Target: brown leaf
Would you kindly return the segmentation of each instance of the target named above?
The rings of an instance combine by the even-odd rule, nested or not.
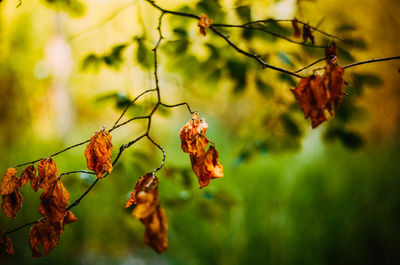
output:
[[[313,37],[312,32],[310,26],[306,24],[304,24],[303,27],[303,41],[306,42],[308,38],[309,40],[310,38],[311,43],[314,44],[314,35]]]
[[[325,48],[325,55],[327,63],[332,63],[336,64],[337,62],[337,48],[335,42],[332,41],[329,46]]]
[[[44,221],[39,221],[31,227],[29,234],[29,242],[32,253],[34,258],[42,257],[44,253],[44,255],[48,255],[54,247],[58,244],[62,231],[61,227],[57,227],[49,222],[46,218]],[[43,244],[43,254],[39,249],[39,244]]]
[[[209,142],[205,135],[207,130],[208,126],[204,119],[199,119],[198,114],[194,114],[191,120],[180,130],[181,147],[184,152],[196,155],[203,153]]]
[[[15,168],[8,168],[3,177],[1,183],[0,190],[0,194],[3,195],[7,195],[12,193],[17,189],[19,188],[19,181],[17,177],[17,172]]]
[[[69,203],[70,196],[68,192],[65,188],[60,179],[59,179],[51,185],[49,185],[45,191],[40,195],[41,202],[39,206],[39,212],[53,224],[61,222],[64,218],[66,214],[66,209]]]
[[[316,128],[318,125],[327,120],[325,113],[326,109],[332,117],[334,115],[333,106],[339,107],[340,104],[344,95],[344,69],[336,64],[329,61],[325,67],[325,71],[322,77],[319,75],[313,75],[308,77],[302,78],[296,88],[292,90],[306,118],[311,117],[312,124],[312,128]]]
[[[14,255],[14,252],[13,243],[10,237],[4,235],[0,237],[0,258],[4,256],[6,255],[4,254],[13,255]]]
[[[165,212],[161,207],[162,206],[157,205],[156,209],[152,214],[145,218],[141,218],[140,220],[145,226],[145,231],[143,241],[152,248],[158,253],[164,252],[168,247],[168,226],[166,217]]]
[[[205,36],[206,34],[206,28],[209,28],[212,23],[212,20],[205,14],[201,14],[199,18],[199,20],[198,25],[200,29],[200,33]]]
[[[143,218],[148,216],[154,212],[158,201],[158,178],[155,176],[153,177],[152,173],[149,173],[139,179],[135,185],[135,190],[131,193],[131,197],[128,201],[125,207],[127,208],[133,204],[137,205],[136,206],[133,211],[133,215],[137,218]]]
[[[20,184],[22,188],[30,179],[32,189],[36,192],[37,191],[39,187],[39,182],[38,184],[39,179],[36,175],[36,170],[34,166],[32,165],[30,165],[23,170],[20,177]]]
[[[78,221],[78,218],[70,211],[68,211],[65,215],[64,219],[63,220],[63,226],[67,224],[68,224]]]
[[[197,175],[200,187],[201,188],[205,187],[209,185],[211,179],[223,177],[224,174],[222,165],[218,162],[218,153],[214,145],[211,145],[207,151],[204,155],[199,157],[191,156],[192,168],[196,175]]]
[[[292,25],[294,32],[294,36],[295,38],[299,38],[301,35],[301,31],[298,25],[298,22],[296,18],[295,17],[292,21]]]
[[[110,173],[113,167],[112,165],[111,158],[112,154],[113,146],[111,141],[112,137],[107,131],[103,130],[99,132],[96,132],[94,136],[91,137],[91,140],[87,147],[85,151],[85,156],[87,160],[87,165],[88,169],[93,170],[96,174],[98,178],[102,178],[104,172]]]
[[[41,160],[38,164],[38,178],[34,178],[34,183],[32,187],[38,187],[36,186],[38,183],[40,188],[47,189],[48,186],[55,182],[57,178],[58,170],[55,162],[50,156],[49,158],[45,158]]]
[[[158,178],[151,173],[149,173],[139,179],[135,185],[135,190],[131,193],[131,197],[126,204],[126,208],[134,204],[136,205],[132,213],[134,217],[138,218],[145,226],[144,242],[147,244],[160,254],[168,248],[167,227],[167,222],[164,211],[160,206],[158,200]]]
[[[15,218],[18,211],[21,207],[23,199],[23,198],[18,189],[15,189],[13,193],[6,195],[2,195],[3,202],[2,203],[2,209],[5,215],[10,218]]]

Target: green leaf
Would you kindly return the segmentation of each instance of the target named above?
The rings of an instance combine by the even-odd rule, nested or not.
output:
[[[251,11],[249,7],[247,6],[240,6],[235,9],[235,10],[239,17],[245,22],[251,21]]]
[[[286,114],[282,114],[280,117],[281,122],[286,131],[292,136],[296,137],[301,136],[301,132],[299,127],[289,114],[285,113]]]
[[[269,84],[263,81],[261,78],[257,77],[256,80],[256,82],[257,90],[266,97],[270,97],[273,96],[274,92],[274,91],[273,87]]]
[[[81,66],[82,70],[86,70],[90,67],[92,67],[97,71],[99,67],[100,61],[101,63],[101,58],[94,54],[88,54],[83,60]]]

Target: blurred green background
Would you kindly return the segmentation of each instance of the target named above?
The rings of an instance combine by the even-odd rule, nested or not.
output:
[[[301,112],[290,90],[299,81],[269,70],[263,70],[252,60],[236,53],[219,38],[210,32],[204,37],[199,34],[196,21],[165,15],[162,31],[166,38],[160,49],[160,83],[163,102],[171,104],[187,101],[209,124],[207,135],[216,145],[225,174],[224,178],[211,181],[210,187],[199,190],[188,156],[180,150],[179,129],[191,118],[185,108],[159,109],[153,119],[151,135],[167,152],[166,166],[159,172],[161,205],[166,211],[169,224],[169,250],[160,256],[142,243],[144,227],[123,207],[138,178],[158,166],[162,157],[158,149],[146,140],[140,141],[125,152],[110,176],[99,183],[73,211],[80,221],[67,226],[58,245],[47,257],[33,260],[28,242],[29,227],[12,234],[16,255],[0,259],[1,264],[319,264],[400,264],[400,142],[400,87],[399,62],[368,64],[346,70],[347,94],[335,118],[313,130]],[[76,0],[25,1],[17,8],[18,1],[2,0],[0,8],[0,167],[3,173],[10,166],[40,158],[87,139],[104,124],[109,130],[128,101],[143,91],[154,87],[152,50],[158,37],[156,29],[159,12],[144,1]],[[264,18],[289,19],[298,18],[346,40],[339,43],[339,64],[344,65],[356,61],[399,55],[400,4],[389,0],[308,1],[208,0],[161,1],[157,4],[165,8],[197,14],[206,13],[217,23],[237,24]],[[272,64],[294,70],[323,57],[323,50],[306,48],[257,32],[221,29],[239,46],[256,53]],[[39,218],[39,195],[26,186],[22,191],[24,202],[14,221],[0,214],[0,231],[8,230]],[[60,172],[85,169],[84,145],[54,157]],[[113,131],[114,155],[119,146],[139,136],[146,128],[145,122],[135,122]],[[85,191],[94,179],[85,175],[74,174],[62,177],[73,201]],[[148,113],[157,97],[150,93],[128,111],[127,117]],[[270,23],[265,29],[291,38],[293,34],[290,23]],[[330,40],[315,32],[316,44],[327,44]]]

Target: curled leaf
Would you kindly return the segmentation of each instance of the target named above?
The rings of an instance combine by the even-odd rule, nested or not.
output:
[[[94,136],[91,137],[91,140],[87,147],[85,151],[85,156],[87,160],[87,165],[88,169],[93,170],[96,174],[98,178],[102,178],[104,172],[110,173],[113,169],[111,159],[112,154],[113,146],[111,142],[112,136],[107,131],[103,130],[99,132],[96,132]]]
[[[294,32],[294,36],[295,38],[299,38],[301,35],[301,31],[298,25],[298,22],[296,18],[295,17],[292,21],[292,25]]]
[[[157,252],[160,253],[164,252],[168,247],[167,226],[167,222],[164,211],[160,206],[158,200],[158,178],[151,173],[148,173],[137,181],[134,191],[131,193],[131,197],[126,204],[126,208],[134,204],[136,205],[132,213],[134,217],[138,218],[146,227],[143,241]]]
[[[336,64],[337,62],[337,48],[335,42],[332,41],[329,46],[325,48],[325,55],[327,63],[332,63]]]
[[[2,195],[3,202],[2,203],[2,209],[5,215],[10,218],[15,218],[18,211],[21,207],[23,199],[23,198],[18,189],[16,189],[11,193],[7,195]]]
[[[30,179],[30,181],[32,189],[36,192],[38,190],[39,186],[39,178],[40,177],[36,176],[36,170],[34,166],[32,165],[30,165],[23,170],[20,177],[20,183],[22,188]]]
[[[3,176],[1,183],[0,190],[0,194],[3,195],[7,195],[13,192],[16,188],[17,190],[19,186],[19,182],[17,176],[17,172],[15,168],[8,168],[4,175]]]
[[[4,235],[0,237],[0,258],[6,254],[9,255],[14,255],[14,252],[13,243],[10,237]]]
[[[50,223],[57,223],[61,222],[64,218],[66,214],[66,209],[69,203],[70,196],[68,192],[65,188],[60,179],[59,178],[56,182],[48,186],[46,190],[40,195],[41,202],[39,206],[39,211],[44,217],[48,219]]]
[[[34,179],[34,183],[32,187],[36,187],[37,184],[39,184],[39,187],[45,189],[50,185],[55,182],[57,178],[58,170],[55,162],[50,156],[49,158],[45,158],[41,160],[38,164],[38,178]]]
[[[306,118],[311,117],[312,124],[312,128],[315,128],[323,122],[327,120],[325,113],[326,109],[332,117],[334,114],[333,110],[334,106],[339,107],[344,95],[344,69],[336,64],[329,61],[325,67],[325,71],[322,77],[319,75],[313,75],[308,77],[302,78],[296,88],[291,90],[294,94]]]
[[[143,241],[152,248],[158,253],[164,252],[168,247],[168,227],[165,212],[161,207],[162,206],[157,205],[156,209],[152,214],[145,218],[141,218],[140,221],[146,226]]]
[[[303,41],[306,42],[309,38],[311,42],[313,45],[314,43],[314,35],[313,37],[312,32],[310,26],[306,24],[304,24],[303,27],[303,33],[302,38],[303,36]]]
[[[51,251],[59,242],[62,231],[62,229],[52,224],[46,219],[42,221],[39,221],[31,227],[29,234],[29,242],[33,257],[38,258],[44,255],[48,255]],[[43,253],[39,250],[39,245],[43,244]]]
[[[222,166],[218,160],[219,155],[214,145],[211,145],[205,154],[199,157],[191,156],[192,167],[194,171],[198,178],[200,188],[202,188],[209,185],[211,179],[224,177],[222,176],[224,175]]]
[[[180,130],[181,147],[184,152],[196,155],[203,153],[209,142],[205,135],[207,130],[208,126],[204,119],[199,119],[198,114],[194,114],[191,120]]]
[[[0,189],[0,193],[2,196],[2,209],[5,215],[10,218],[15,218],[17,212],[21,207],[23,199],[19,191],[20,185],[20,181],[17,176],[17,172],[15,168],[9,168],[4,175],[1,182]]]
[[[200,29],[200,33],[205,36],[206,34],[206,28],[209,28],[212,23],[212,20],[205,14],[201,14],[199,18],[199,20],[198,25]]]

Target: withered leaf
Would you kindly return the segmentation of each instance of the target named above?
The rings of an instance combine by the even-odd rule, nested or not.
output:
[[[50,223],[57,223],[61,222],[64,218],[66,214],[66,209],[69,203],[70,196],[68,192],[62,183],[63,182],[59,179],[51,185],[49,185],[45,191],[40,195],[41,202],[39,206],[39,211],[44,217],[48,219]]]
[[[201,14],[199,18],[199,20],[198,25],[200,29],[200,33],[205,36],[206,34],[206,28],[209,28],[212,23],[212,20],[205,14]]]
[[[67,224],[69,224],[77,221],[79,219],[70,211],[68,211],[65,215],[64,219],[63,220],[63,226]]]
[[[334,115],[333,106],[339,107],[340,104],[344,95],[344,69],[336,64],[336,60],[330,60],[325,67],[325,71],[322,77],[319,75],[313,75],[308,77],[302,78],[296,88],[292,90],[306,118],[311,117],[312,128],[315,128],[323,122],[327,120],[325,113],[326,109],[332,117]]]
[[[14,255],[14,252],[13,243],[10,237],[4,235],[0,237],[0,258],[6,254],[10,255]]]
[[[222,165],[219,163],[218,159],[219,155],[214,145],[211,145],[205,154],[199,157],[191,156],[192,168],[196,175],[197,175],[200,187],[201,188],[205,187],[209,185],[211,179],[224,177],[223,169]]]
[[[189,154],[197,155],[204,152],[204,150],[207,146],[209,142],[205,135],[207,130],[208,126],[204,119],[199,119],[198,114],[194,113],[190,121],[182,128],[180,132],[181,146],[182,150],[186,153],[191,153]]]
[[[94,136],[91,137],[91,140],[87,147],[85,151],[85,156],[87,160],[87,165],[88,169],[93,170],[96,174],[98,178],[102,178],[104,172],[110,173],[113,169],[111,159],[113,147],[111,140],[112,138],[108,131],[102,130],[100,132],[96,132]]]
[[[0,194],[3,195],[7,195],[12,193],[17,189],[19,188],[19,181],[17,177],[17,172],[15,168],[8,168],[4,175],[3,176],[1,183],[0,190]]]
[[[32,187],[32,188],[36,189],[35,188],[38,183],[40,188],[47,189],[47,187],[56,181],[57,177],[58,171],[55,161],[50,157],[49,158],[45,158],[41,160],[38,164],[38,178],[34,178],[34,183]]]
[[[135,185],[135,190],[131,193],[131,197],[128,201],[125,207],[127,208],[133,204],[137,205],[136,206],[133,211],[133,215],[137,218],[143,218],[148,216],[154,212],[158,201],[158,178],[151,173],[149,173],[139,179]]]
[[[303,36],[303,41],[306,42],[309,38],[311,42],[313,45],[314,43],[314,35],[313,37],[312,32],[310,26],[306,24],[304,24],[303,27],[303,33],[302,38]]]
[[[325,55],[327,63],[332,63],[336,64],[337,62],[337,48],[335,42],[332,41],[329,46],[325,48]]]
[[[19,189],[15,189],[14,192],[11,193],[7,195],[2,195],[2,201],[3,199],[2,205],[2,209],[5,215],[10,218],[15,218],[18,211],[21,207],[23,199],[22,195],[20,194]]]
[[[141,218],[140,220],[145,226],[145,231],[143,241],[152,248],[158,253],[164,252],[168,247],[168,226],[166,217],[165,212],[161,207],[162,206],[157,205],[156,209],[152,214],[145,218]]]
[[[39,221],[31,227],[29,234],[29,242],[33,257],[38,258],[44,255],[48,255],[54,247],[58,244],[62,231],[62,229],[50,223],[47,219]],[[39,246],[41,243],[43,246],[43,253],[40,252]]]
[[[15,168],[9,168],[4,175],[0,187],[0,192],[2,196],[2,209],[5,215],[10,218],[15,218],[17,212],[21,207],[23,199],[19,191],[20,185],[20,181],[17,176],[17,172]]]
[[[151,173],[148,173],[137,181],[134,191],[131,193],[131,197],[126,204],[126,208],[134,204],[136,205],[132,213],[134,217],[138,218],[146,227],[143,241],[155,250],[156,252],[161,253],[165,251],[168,247],[167,228],[167,222],[164,211],[160,206],[158,200],[158,178]]]
[[[301,31],[298,25],[298,22],[296,18],[295,17],[292,21],[292,25],[294,32],[294,36],[295,38],[299,38],[301,35]]]
[[[36,192],[38,190],[39,186],[39,178],[40,177],[36,176],[36,170],[34,166],[32,165],[30,165],[23,170],[20,177],[20,183],[22,188],[30,179],[30,181],[32,189]]]

